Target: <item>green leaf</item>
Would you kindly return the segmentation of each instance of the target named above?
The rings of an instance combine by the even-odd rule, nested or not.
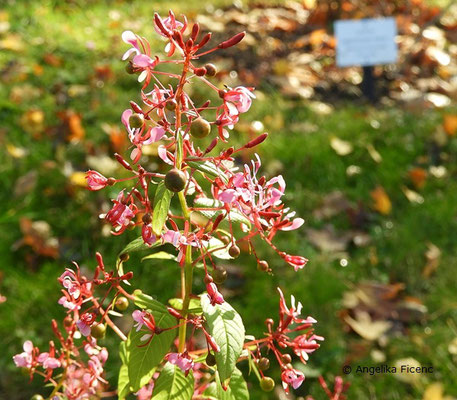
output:
[[[194,211],[213,221],[220,213],[224,212],[225,214],[225,210],[219,210],[215,209],[223,206],[223,202],[217,200],[206,198],[199,198],[194,201],[194,205],[197,207],[213,208],[216,210],[200,210]],[[242,223],[246,225],[251,229],[251,224],[250,220],[238,211],[233,209],[232,209],[229,214],[231,221],[235,223]],[[228,225],[228,217],[221,222],[221,226]]]
[[[226,302],[220,305],[211,306],[208,295],[204,294],[200,296],[204,315],[209,328],[210,333],[221,350],[215,354],[218,372],[222,382],[226,383],[226,380],[230,378],[235,368],[236,363],[242,351],[245,334],[245,329],[240,315]]]
[[[249,393],[247,385],[241,372],[235,367],[229,384],[227,390],[223,389],[220,382],[219,377],[217,377],[217,400],[249,400]]]
[[[146,345],[141,339],[147,332],[143,329],[139,331],[132,329],[128,337],[126,348],[128,356],[127,362],[128,368],[128,374],[132,391],[136,391],[149,382],[156,368],[170,349],[172,342],[176,335],[176,329],[165,331],[160,334],[154,335],[151,341]],[[169,328],[176,325],[176,319],[169,314],[165,306],[151,297],[137,290],[134,293],[135,298],[133,303],[142,308],[146,308],[154,317],[156,325],[161,328]]]
[[[179,367],[169,363],[167,363],[164,367],[154,385],[153,395],[151,400],[191,400],[194,392],[194,380],[192,371],[186,376]]]
[[[160,235],[167,218],[168,210],[169,212],[170,203],[173,193],[165,187],[164,181],[163,181],[158,184],[155,195],[154,200],[154,206],[152,224],[152,229],[155,235]]]
[[[215,237],[211,237],[208,242],[204,242],[205,247],[206,245],[207,250],[212,252],[211,254],[215,257],[221,259],[228,260],[233,258],[229,253],[229,248],[227,244],[225,244],[219,239]],[[211,250],[217,249],[219,249],[214,251]]]
[[[214,163],[207,160],[202,162],[200,159],[190,157],[186,159],[186,163],[191,167],[213,178],[219,177],[225,182],[229,181],[228,180],[223,171],[217,167]]]
[[[202,310],[200,302],[200,299],[196,299],[192,298],[190,300],[188,312],[192,314],[202,314]],[[171,298],[173,299],[169,299],[169,302],[172,307],[178,310],[182,310],[183,304],[183,300],[180,298]]]
[[[164,251],[159,251],[159,252],[151,254],[147,256],[143,257],[141,261],[150,260],[150,259],[165,260],[170,260],[177,261],[177,256],[166,252]]]
[[[119,371],[118,380],[118,400],[122,400],[131,392],[130,388],[130,384],[128,372],[127,360],[128,356],[125,342],[120,342],[120,356],[122,363],[122,365]]]

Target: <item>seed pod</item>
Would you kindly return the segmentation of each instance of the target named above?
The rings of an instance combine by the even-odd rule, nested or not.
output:
[[[127,298],[123,296],[119,296],[121,297],[118,297],[115,303],[115,305],[116,309],[120,311],[124,311],[128,308],[129,304],[129,302]]]
[[[130,127],[135,128],[141,128],[144,124],[144,116],[141,114],[135,113],[131,115],[129,119],[129,123]]]
[[[211,63],[209,63],[204,66],[206,70],[206,75],[212,77],[216,75],[217,73],[217,69],[215,65]]]
[[[216,284],[220,284],[224,283],[227,278],[227,272],[225,268],[221,267],[212,271],[212,277],[214,281]]]
[[[240,254],[240,249],[237,245],[233,244],[229,249],[229,255],[234,258],[237,258]]]
[[[267,262],[268,261],[263,260],[259,261],[257,266],[258,270],[264,272],[268,271],[269,267],[269,266]]]
[[[166,109],[170,111],[174,111],[176,109],[177,103],[175,99],[169,99],[165,104]]]
[[[142,218],[143,223],[146,224],[150,224],[152,221],[152,217],[150,213],[145,213]]]
[[[275,383],[273,379],[269,377],[263,377],[260,382],[260,386],[262,390],[266,392],[270,392],[274,389],[275,385]]]
[[[129,257],[129,254],[127,253],[122,253],[119,257],[122,262],[124,262],[128,261]]]
[[[66,316],[63,321],[63,324],[65,328],[70,328],[72,326],[73,322],[73,321],[72,317],[68,316]]]
[[[196,138],[202,138],[207,137],[211,130],[211,126],[210,123],[201,117],[199,117],[192,121],[192,122],[190,130],[191,135]]]
[[[214,355],[212,353],[208,352],[208,354],[206,358],[206,364],[209,366],[215,366],[216,364],[216,359]]]
[[[179,169],[173,168],[166,175],[164,181],[166,188],[175,193],[182,191],[185,188],[187,180],[185,173]]]
[[[98,324],[94,324],[91,328],[91,336],[97,339],[100,339],[104,337],[106,332],[106,328],[104,324],[100,323]]]
[[[130,74],[135,74],[135,72],[136,72],[132,62],[130,61],[126,64],[125,69],[125,70],[128,74],[132,75]]]
[[[32,396],[30,400],[44,400],[44,397],[38,394],[36,394]]]
[[[291,356],[288,354],[283,354],[281,357],[282,362],[286,364],[290,364],[292,360]]]
[[[263,371],[267,370],[270,366],[270,360],[268,358],[264,357],[262,357],[258,362],[259,369],[262,371]]]

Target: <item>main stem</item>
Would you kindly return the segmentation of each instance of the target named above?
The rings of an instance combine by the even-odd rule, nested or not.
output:
[[[179,329],[179,339],[178,350],[181,354],[185,349],[186,339],[186,328],[187,326],[185,318],[187,316],[190,302],[190,296],[192,292],[193,271],[192,260],[192,250],[190,245],[186,246],[185,260],[185,264],[181,271],[181,277],[182,311],[184,319],[180,320]],[[176,103],[177,101],[175,116],[176,116],[175,125],[176,135],[180,135],[181,117],[180,101],[183,88],[186,81],[186,77],[190,63],[190,56],[186,56],[181,77],[176,92],[175,97]],[[185,217],[190,223],[190,215],[185,196],[184,191],[180,191],[178,195],[184,218]],[[176,140],[176,142],[180,148],[176,150],[175,157],[179,154],[183,155],[182,140]],[[182,160],[176,157],[176,168],[181,169]]]

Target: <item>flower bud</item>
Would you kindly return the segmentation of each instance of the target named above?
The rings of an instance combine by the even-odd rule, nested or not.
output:
[[[211,126],[209,122],[201,117],[199,117],[192,121],[192,122],[190,130],[191,135],[196,138],[202,138],[207,137],[211,130]]]
[[[217,73],[217,69],[215,65],[210,63],[209,63],[204,66],[204,67],[206,70],[206,75],[212,77],[216,75]]]
[[[129,119],[129,123],[130,127],[135,128],[139,128],[143,127],[144,123],[144,116],[141,114],[135,113],[131,115]]]
[[[164,181],[166,188],[171,191],[176,193],[181,191],[185,188],[187,180],[186,176],[184,172],[176,168],[172,168],[166,175]]]
[[[205,75],[207,71],[206,72],[206,68],[202,67],[200,68],[196,68],[194,71],[194,73],[198,76],[203,76]]]
[[[106,328],[104,324],[100,323],[99,324],[95,324],[91,327],[91,331],[90,332],[91,336],[97,339],[101,339],[104,338],[106,332]]]
[[[263,377],[260,382],[260,386],[262,390],[266,392],[270,392],[274,389],[275,385],[275,383],[273,379],[269,377]]]
[[[119,296],[121,297],[118,297],[115,303],[115,305],[116,309],[120,311],[124,311],[128,308],[129,304],[129,302],[127,298],[123,296]]]
[[[237,258],[240,254],[240,249],[237,245],[233,244],[229,249],[229,255],[234,258]]]
[[[246,33],[245,32],[241,32],[235,35],[231,38],[219,44],[218,47],[220,49],[225,49],[233,46],[237,44],[245,37]]]

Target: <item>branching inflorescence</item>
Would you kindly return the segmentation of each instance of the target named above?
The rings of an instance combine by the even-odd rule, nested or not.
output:
[[[212,33],[200,34],[198,23],[189,28],[185,16],[180,22],[171,11],[166,19],[154,15],[154,26],[157,33],[166,39],[166,58],[153,57],[148,41],[130,31],[123,32],[122,40],[132,47],[124,53],[127,73],[138,74],[138,81],[142,83],[141,93],[142,107],[133,101],[120,117],[132,144],[128,161],[117,153],[114,157],[129,175],[120,179],[108,178],[93,170],[87,172],[88,188],[94,191],[125,182],[129,185],[120,191],[104,218],[110,224],[114,235],[120,235],[128,228],[141,227],[141,235],[121,252],[115,268],[108,271],[100,254],[96,255],[97,264],[92,280],[83,275],[76,264],[59,276],[63,294],[58,303],[68,310],[61,329],[54,320],[52,324],[58,345],[50,342],[49,351],[41,353],[29,340],[24,345],[24,352],[13,357],[16,365],[28,369],[30,375],[40,374],[54,387],[48,399],[90,399],[108,395],[102,369],[108,357],[107,349],[96,344],[109,326],[121,339],[121,359],[117,395],[121,400],[133,392],[139,399],[162,398],[160,393],[173,394],[173,399],[249,399],[247,386],[236,364],[246,359],[266,392],[273,389],[274,381],[265,375],[272,354],[281,369],[281,379],[286,392],[299,387],[305,378],[303,373],[292,366],[292,354],[305,363],[324,338],[313,333],[314,318],[300,316],[302,307],[293,297],[289,307],[279,287],[279,320],[267,319],[264,338],[246,337],[241,317],[224,299],[218,287],[226,278],[226,271],[215,263],[215,258],[230,259],[239,257],[242,242],[256,258],[259,271],[272,272],[267,262],[258,258],[253,243],[255,237],[262,239],[284,260],[297,271],[306,265],[307,260],[301,256],[288,254],[275,246],[272,241],[277,232],[295,230],[304,223],[282,201],[286,183],[281,175],[268,180],[259,173],[261,161],[257,154],[252,162],[242,168],[235,167],[234,156],[239,152],[260,145],[267,137],[266,132],[238,148],[224,146],[241,114],[248,111],[255,96],[252,88],[241,87],[220,89],[209,80],[218,73],[214,64],[196,65],[202,56],[237,45],[246,34],[240,33],[207,50]],[[150,251],[167,244],[176,248],[176,254],[166,254],[166,258],[177,261],[181,274],[181,299],[171,299],[169,307],[138,290],[131,292],[127,282],[134,276],[132,272],[124,273],[124,265],[132,251]],[[148,171],[142,164],[144,146],[159,141],[158,156],[169,168],[166,174]],[[191,97],[187,89],[193,83],[203,83],[217,94],[219,105],[212,106],[210,100],[198,105]],[[127,336],[113,322],[110,316],[126,311],[131,301],[138,307],[132,314],[134,324]],[[193,293],[193,273],[203,274],[207,292],[200,295]],[[321,380],[329,399],[341,399],[344,386],[338,379],[333,394]],[[178,197],[177,208],[171,203],[174,195]],[[166,253],[153,253],[158,259]]]

